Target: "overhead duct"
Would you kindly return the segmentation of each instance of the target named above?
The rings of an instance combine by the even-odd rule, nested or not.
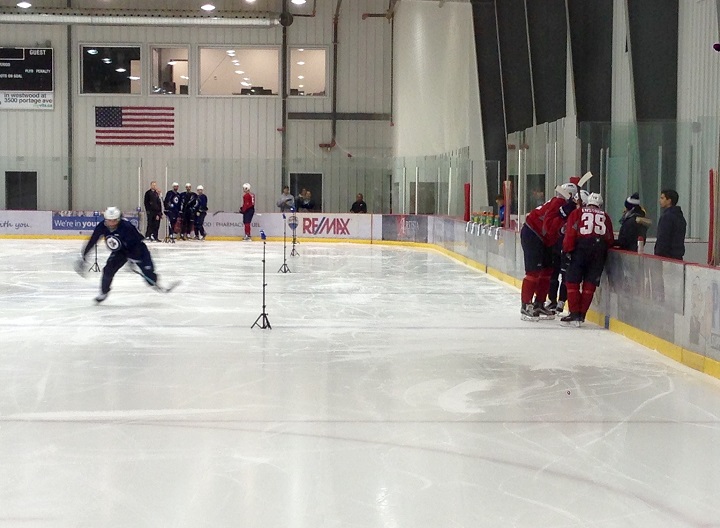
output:
[[[210,16],[186,11],[145,11],[90,9],[86,10],[68,9],[43,9],[42,12],[0,12],[0,23],[26,24],[98,25],[129,26],[195,26],[267,28],[281,25],[281,15],[277,13],[262,13],[258,16],[257,11],[251,14],[238,12],[217,12]]]

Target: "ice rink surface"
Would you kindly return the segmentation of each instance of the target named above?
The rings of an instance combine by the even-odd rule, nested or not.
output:
[[[262,242],[192,242],[150,245],[161,283],[182,278],[183,284],[170,294],[155,293],[136,275],[121,269],[106,302],[95,306],[100,273],[81,278],[71,270],[82,241],[0,239],[0,527],[149,528],[409,528],[720,527],[720,383],[600,327],[564,328],[557,322],[520,322],[518,291],[436,252],[393,246],[303,243],[287,262],[292,273],[277,273],[284,260],[282,243],[267,243],[267,312],[272,329],[250,328],[262,311]]]

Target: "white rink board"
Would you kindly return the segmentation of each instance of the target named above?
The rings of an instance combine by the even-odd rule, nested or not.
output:
[[[90,212],[86,216],[68,215],[69,212],[35,211],[0,211],[0,235],[51,235],[56,236],[85,234],[92,230],[94,220]],[[301,238],[364,239],[372,239],[374,232],[381,235],[381,215],[349,214],[296,213],[298,224],[296,235]],[[243,237],[243,214],[237,213],[216,212],[208,214],[205,220],[205,228],[209,237]],[[289,214],[284,219],[282,213],[256,213],[252,222],[251,235],[258,238],[262,228],[268,237],[283,237]],[[53,225],[61,214],[71,222],[73,227]],[[135,212],[128,212],[123,215],[132,221],[137,219]],[[140,224],[140,230],[144,233],[145,223],[144,217]],[[292,237],[292,231],[288,226],[285,231],[288,237]],[[165,228],[165,219],[161,227],[161,233]],[[372,224],[376,224],[375,231]]]

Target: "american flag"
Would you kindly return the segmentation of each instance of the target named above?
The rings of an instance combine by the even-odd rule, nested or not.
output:
[[[104,107],[95,107],[96,145],[123,146],[174,146],[174,124],[175,116],[173,107]]]

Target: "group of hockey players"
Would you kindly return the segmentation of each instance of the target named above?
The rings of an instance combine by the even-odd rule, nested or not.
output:
[[[204,192],[204,188],[201,184],[196,187],[197,192],[193,192],[191,183],[187,183],[184,192],[179,192],[179,183],[173,182],[172,187],[166,194],[163,202],[165,215],[168,221],[168,237],[173,240],[178,236],[180,240],[204,240],[206,236],[204,224],[208,209],[208,199]]]
[[[561,318],[562,325],[579,327],[584,321],[602,274],[608,251],[613,245],[614,237],[611,219],[603,210],[603,200],[600,194],[579,190],[580,178],[574,177],[556,189],[556,196],[538,207],[528,214],[521,230],[521,243],[524,255],[525,275],[521,288],[521,319],[528,321],[537,321],[541,319],[553,319],[565,309],[566,296],[569,314]]]

